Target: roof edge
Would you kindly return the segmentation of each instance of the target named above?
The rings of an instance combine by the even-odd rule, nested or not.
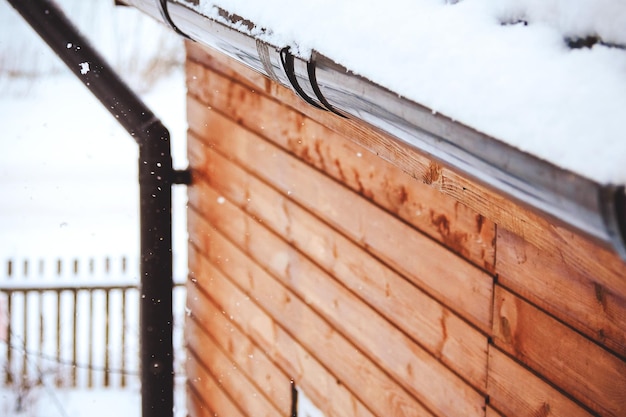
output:
[[[626,194],[623,186],[612,184],[601,184],[575,173],[563,169],[484,134],[405,98],[352,72],[340,64],[316,52],[304,54],[292,45],[272,45],[266,41],[267,29],[258,27],[245,18],[216,7],[210,17],[200,14],[193,1],[151,0],[123,0],[128,4],[161,21],[177,32],[192,40],[213,48],[291,89],[308,103],[318,108],[333,112],[343,117],[359,119],[387,133],[403,143],[464,174],[494,190],[568,228],[591,238],[602,246],[612,249],[626,261]]]

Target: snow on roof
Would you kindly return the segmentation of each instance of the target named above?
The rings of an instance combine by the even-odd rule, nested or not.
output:
[[[622,0],[445,0],[302,0],[295,2],[288,0],[201,0],[197,10],[210,17],[216,17],[216,6],[238,15],[268,30],[259,36],[276,46],[290,46],[304,57],[315,50],[345,66],[352,71],[413,101],[554,164],[601,183],[626,183],[626,140],[624,133],[626,113],[626,2]]]

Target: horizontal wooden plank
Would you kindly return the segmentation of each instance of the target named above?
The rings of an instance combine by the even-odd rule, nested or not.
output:
[[[242,329],[250,338],[255,340],[268,356],[290,376],[300,388],[305,390],[311,399],[322,405],[321,409],[327,415],[342,417],[354,416],[375,417],[372,413],[354,396],[347,390],[345,386],[292,338],[279,328],[271,318],[252,305],[241,304],[240,298],[235,298],[229,302],[219,298],[226,305],[234,304],[236,308],[235,315],[230,317],[231,322],[239,321],[242,325]],[[202,320],[215,309],[214,300],[203,292],[204,279],[200,278],[198,286],[190,288],[192,296],[190,302],[196,315]],[[198,265],[199,276],[205,277],[208,271],[214,279],[226,279],[194,249],[190,252],[193,257],[193,265]],[[251,302],[249,296],[243,296],[247,302]],[[216,293],[210,294],[217,299]],[[238,294],[236,289],[233,294]],[[227,311],[221,313],[226,315]]]
[[[500,275],[502,282],[567,323],[577,328],[624,357],[623,343],[616,339],[625,335],[620,325],[621,320],[608,319],[605,323],[598,323],[603,319],[593,311],[603,310],[602,303],[606,304],[610,307],[605,309],[614,312],[621,303],[624,265],[610,252],[594,247],[590,242],[559,227],[552,226],[551,222],[524,209],[494,193],[482,188],[451,172],[441,169],[441,181],[435,184],[441,190],[471,206],[500,223],[500,230],[506,234],[505,228],[512,230],[537,246],[539,252],[558,254],[558,263],[567,264],[581,275],[600,276],[599,283],[592,280],[587,280],[585,291],[579,291],[564,279],[566,286],[562,287],[547,280],[542,280],[543,274],[535,274],[531,281],[527,275],[516,276],[513,281],[505,274]],[[579,308],[580,304],[570,302],[567,295],[585,293],[587,299],[593,301],[595,296],[597,306],[586,313],[571,312],[572,308]],[[522,286],[518,287],[514,286],[521,283],[525,285],[537,280],[543,287],[538,286],[530,291]],[[418,169],[425,171],[426,161]],[[556,285],[557,291],[551,291],[551,285]],[[586,304],[593,306],[593,303],[580,303],[584,309]],[[585,314],[593,314],[588,321]],[[506,250],[508,245],[502,245],[502,250]],[[617,322],[618,328],[611,329]],[[420,177],[426,182],[425,175]],[[298,155],[298,150],[291,150]],[[591,252],[595,256],[587,256]],[[404,168],[410,167],[410,162]]]
[[[187,353],[186,362],[186,374],[188,383],[193,391],[200,398],[193,404],[197,404],[202,411],[201,415],[208,415],[212,416],[216,414],[220,416],[247,417],[236,405],[231,398],[226,395],[216,380],[197,359],[194,355],[192,351]],[[208,414],[207,408],[212,412]]]
[[[255,94],[247,87],[207,71],[202,66],[188,63],[190,94],[198,94],[214,108],[256,133],[291,153],[406,221],[480,267],[493,271],[495,260],[495,225],[458,201],[411,177],[398,168],[332,130],[310,119],[293,109],[265,97],[247,100],[247,95]],[[433,167],[430,172],[436,173],[437,169]]]
[[[297,385],[302,387],[325,415],[348,417],[359,415],[367,417],[392,415],[413,416],[433,416],[413,398],[355,348],[351,346],[295,296],[273,281],[264,271],[250,263],[243,255],[213,244],[210,254],[218,261],[220,267],[234,273],[233,278],[246,292],[238,288],[199,252],[206,253],[208,226],[191,211],[190,220],[196,227],[192,229],[199,232],[191,238],[200,245],[196,250],[193,244],[190,253],[190,266],[201,290],[197,298],[203,297],[212,299],[239,326],[274,358],[288,373],[292,374]],[[272,316],[260,308],[257,303],[265,308]]]
[[[427,184],[440,185],[438,181],[433,181],[433,168],[437,167],[432,160],[378,130],[358,120],[342,118],[332,113],[318,110],[306,103],[290,90],[272,81],[260,74],[242,65],[222,53],[189,42],[187,46],[188,58],[187,65],[188,76],[187,83],[191,86],[196,74],[191,75],[190,68],[194,63],[198,63],[235,81],[246,86],[251,90],[262,92],[324,126],[361,145],[375,154],[399,167],[411,176]]]
[[[207,148],[200,152],[201,144],[195,142],[199,140],[190,134],[190,162],[199,176],[194,186],[203,198],[215,198],[214,192],[205,189],[210,185],[220,196],[232,202],[279,235],[308,256],[315,262],[415,340],[428,351],[471,383],[475,387],[484,392],[486,383],[487,337],[458,317],[451,311],[427,295],[403,278],[302,208],[225,158]]]
[[[224,353],[210,336],[198,326],[194,319],[186,321],[187,328],[185,334],[185,339],[188,351],[212,373],[222,388],[247,416],[273,417],[284,416],[284,412],[276,407],[258,386],[265,381],[252,381],[242,368],[240,364]],[[285,381],[285,387],[289,388],[289,382]],[[288,403],[287,410],[290,408]]]
[[[211,410],[209,406],[203,402],[204,401],[189,382],[187,382],[186,387],[186,404],[187,416],[192,417],[215,417],[215,412]]]
[[[390,162],[414,178],[437,189],[466,205],[487,219],[497,224],[499,230],[504,229],[511,231],[545,252],[559,254],[565,263],[573,266],[584,273],[601,275],[616,285],[623,284],[626,265],[612,250],[598,247],[592,242],[558,225],[558,219],[548,219],[541,214],[481,185],[446,167],[439,169],[435,182],[429,171],[438,166],[416,150],[358,121],[342,119],[328,112],[322,112],[305,103],[288,89],[282,87],[220,53],[192,44],[188,44],[188,53],[191,60],[220,73],[224,74],[242,84],[271,96],[315,121],[362,145],[378,156]],[[616,291],[622,296],[626,296],[626,291]]]
[[[228,119],[190,98],[188,107],[191,117],[191,129],[205,142],[205,146],[213,148],[242,166],[303,206],[382,260],[423,289],[484,331],[489,333],[491,325],[492,278],[487,274],[412,228],[405,223],[347,189],[328,177]]]
[[[360,402],[347,391],[345,387],[337,383],[336,377],[330,374],[307,352],[299,346],[297,342],[287,336],[275,343],[277,330],[272,321],[270,317],[264,316],[252,307],[247,309],[240,301],[233,301],[238,309],[235,317],[231,315],[229,329],[236,331],[235,321],[242,321],[247,328],[241,331],[249,331],[247,336],[260,342],[261,349],[279,366],[285,369],[285,374],[289,373],[290,377],[286,386],[291,389],[290,380],[294,380],[301,388],[306,389],[310,396],[325,405],[324,410],[328,415],[344,416],[353,415],[373,416]],[[216,315],[227,317],[227,312],[219,309],[212,298],[208,297],[203,291],[207,279],[226,279],[193,249],[191,250],[193,265],[199,265],[195,270],[194,275],[202,277],[196,282],[200,283],[189,288],[189,305],[193,315],[197,317],[198,321],[203,323]],[[245,315],[239,312],[243,309],[246,313],[250,309],[254,315],[249,320],[245,320]],[[260,383],[265,383],[265,377],[257,378]],[[222,328],[221,334],[229,330]],[[210,273],[211,278],[207,278],[206,272]],[[246,295],[246,302],[251,301]]]
[[[335,330],[340,332],[362,351],[369,356],[423,403],[441,415],[481,415],[485,399],[442,364],[341,285],[285,242],[259,224],[257,219],[252,219],[226,201],[218,203],[219,194],[206,187],[202,192],[203,198],[198,199],[195,192],[190,193],[190,205],[198,209],[206,219],[231,240],[245,249],[254,260],[321,314]],[[222,249],[226,244],[220,243]]]
[[[514,361],[496,348],[491,347],[489,351],[489,375],[488,389],[490,397],[490,405],[500,412],[504,417],[592,417],[589,413],[564,395]]]
[[[525,364],[588,407],[605,416],[626,416],[626,363],[609,352],[537,308],[501,287],[497,286],[495,294],[494,317],[494,341],[496,345]]]
[[[291,385],[290,380],[274,363],[270,361],[262,350],[257,347],[218,310],[208,302],[203,311],[199,322],[195,320],[188,320],[186,330],[186,339],[190,348],[196,352],[204,352],[213,344],[217,345],[224,352],[224,356],[228,356],[226,361],[234,366],[251,381],[276,408],[281,415],[285,416],[289,414],[291,407]],[[196,317],[191,309],[191,318]]]
[[[504,417],[504,416],[491,407],[487,405],[485,417]]]
[[[582,259],[575,263],[565,261],[562,256],[567,247],[558,252],[546,252],[534,246],[508,231],[498,230],[498,268],[501,284],[511,289],[608,348],[626,358],[626,295],[621,291],[626,291],[626,268],[618,271],[618,265],[608,262],[604,267],[593,270],[592,265],[580,266],[588,261]],[[591,248],[586,248],[590,251],[584,255],[585,259],[595,258],[598,253]],[[622,283],[616,282],[621,272]]]

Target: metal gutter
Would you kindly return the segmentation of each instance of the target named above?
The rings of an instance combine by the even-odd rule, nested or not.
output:
[[[172,303],[173,276],[172,259],[172,185],[176,183],[190,183],[189,171],[177,171],[173,169],[170,147],[170,138],[168,130],[140,99],[117,75],[105,61],[89,44],[51,0],[7,0],[64,62],[67,66],[100,101],[136,141],[139,147],[139,182],[141,246],[140,283],[140,322],[142,415],[146,417],[173,416],[173,393],[174,389],[172,332],[173,326]]]
[[[269,44],[262,40],[263,29],[257,27],[251,22],[216,7],[215,18],[207,18],[194,10],[194,1],[150,0],[123,0],[193,40],[218,50],[274,80],[292,89],[311,105],[334,112],[344,117],[360,119],[390,134],[408,146],[417,150],[532,209],[556,222],[589,237],[603,246],[612,249],[626,260],[626,196],[623,184],[600,184],[584,177],[557,167],[441,115],[435,115],[428,109],[353,73],[325,56],[315,52],[306,60],[293,55],[288,48]]]

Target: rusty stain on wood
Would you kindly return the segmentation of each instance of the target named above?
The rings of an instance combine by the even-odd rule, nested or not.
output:
[[[290,197],[305,205],[317,215],[330,221],[332,225],[350,236],[362,246],[401,268],[408,276],[417,279],[416,285],[435,285],[429,288],[446,297],[451,290],[460,299],[450,304],[472,310],[470,319],[484,329],[490,328],[489,319],[490,313],[487,305],[482,303],[471,303],[467,295],[491,299],[490,290],[492,280],[448,252],[438,249],[428,240],[422,239],[405,225],[374,206],[368,204],[346,192],[333,181],[268,144],[254,145],[261,139],[244,130],[228,135],[226,126],[237,127],[231,122],[224,120],[215,113],[209,113],[204,116],[209,117],[215,128],[205,135],[222,154],[236,156],[237,163],[252,171],[265,181],[272,183],[286,194],[297,188],[298,192],[291,193]],[[423,254],[437,252],[436,258],[432,255],[418,259],[405,253],[410,250]],[[401,235],[406,245],[398,246],[394,244]],[[466,292],[461,296],[461,287],[468,287]],[[452,264],[456,268],[458,273],[451,273]],[[430,273],[419,273],[433,267]],[[272,161],[268,154],[273,155],[277,160]],[[484,278],[473,280],[478,274]],[[421,283],[424,278],[428,283]]]
[[[410,206],[425,198],[437,195],[436,190],[412,180],[399,169],[385,163],[373,154],[325,127],[306,119],[302,122],[296,121],[301,118],[300,113],[294,112],[270,100],[263,100],[258,103],[260,107],[247,109],[240,104],[236,109],[226,105],[221,109],[226,112],[235,112],[231,115],[235,121],[243,114],[248,114],[248,120],[243,121],[247,128],[254,130],[262,125],[265,130],[257,132],[287,149],[332,176],[345,180],[347,185],[386,208],[396,212],[408,221],[429,233],[432,226],[422,223]],[[488,257],[474,260],[477,265],[493,269],[493,249],[488,249],[496,230],[491,224],[490,232],[486,228],[482,233],[490,233],[491,237],[477,236],[465,243],[481,247],[467,252],[473,257],[484,256]],[[400,181],[407,192],[411,189],[423,187],[423,190],[412,191],[413,195],[407,195],[406,204],[399,206],[387,198],[381,199],[387,195],[388,186],[385,182],[387,178],[392,178],[394,182]],[[212,106],[219,106],[220,96],[207,96],[212,89],[204,86],[196,78],[194,82],[206,93],[198,96],[202,100],[213,100]],[[348,170],[345,164],[357,167],[368,175],[351,176],[347,174]],[[229,88],[243,88],[229,80],[220,80],[229,84]],[[337,169],[334,159],[341,161],[341,174]],[[437,173],[439,168],[435,163],[430,173]],[[284,135],[285,126],[290,126],[289,132],[295,132]],[[342,146],[330,146],[327,144],[336,142]],[[215,83],[219,80],[219,76],[211,77]],[[476,231],[472,228],[469,235],[474,236]],[[450,201],[451,211],[456,202]],[[436,225],[433,235],[437,236]],[[331,151],[335,156],[326,153]],[[273,130],[276,134],[270,135]],[[413,183],[409,188],[408,183]],[[271,114],[271,118],[266,117]]]
[[[509,344],[513,344],[513,339],[511,327],[507,317],[503,315],[500,319],[500,323],[502,336],[505,342]]]
[[[426,379],[440,381],[448,368],[477,389],[481,401],[471,402],[472,414],[489,417],[590,416],[589,412],[616,417],[624,414],[626,361],[626,266],[618,257],[479,185],[358,121],[347,121],[309,107],[287,90],[225,58],[188,43],[187,75],[189,90],[190,161],[194,169],[194,185],[190,189],[190,266],[209,275],[201,280],[222,310],[231,312],[237,325],[286,373],[300,380],[320,403],[329,405],[328,416],[432,415],[423,404],[440,416],[465,415],[465,408],[446,408],[435,390],[426,396],[414,380],[428,375],[420,358],[442,374]],[[456,254],[450,257],[424,243],[431,241],[414,230],[418,230]],[[486,278],[467,269],[468,261],[499,278]],[[401,348],[392,354],[378,344],[383,340]],[[319,341],[305,331],[314,322]],[[238,348],[230,342],[225,349],[232,355]],[[235,302],[247,296],[244,310]],[[452,390],[467,393],[462,383]],[[336,355],[346,359],[339,366]],[[414,245],[414,251],[400,250]],[[266,379],[264,374],[250,380]]]
[[[448,318],[448,314],[447,310],[443,310],[441,315],[440,322],[441,331],[442,335],[441,339],[439,343],[435,349],[435,354],[438,358],[442,357],[444,351],[445,345],[448,341],[448,333],[447,326],[446,322]]]
[[[607,303],[605,291],[603,287],[599,284],[594,282],[593,285],[594,286],[595,296],[597,301],[600,305],[602,309],[606,314],[607,310]]]
[[[435,352],[437,343],[441,336],[431,333],[430,322],[439,323],[440,309],[401,278],[387,270],[360,252],[344,238],[333,233],[322,224],[293,203],[287,204],[284,196],[280,195],[250,178],[234,165],[217,162],[225,160],[216,153],[211,158],[222,174],[217,181],[210,181],[222,194],[227,191],[219,184],[223,181],[234,186],[232,190],[241,190],[246,183],[253,191],[249,194],[255,196],[248,205],[239,199],[238,205],[248,211],[251,216],[262,215],[267,219],[266,224],[292,244],[305,252],[349,287],[374,305],[396,318],[395,322]],[[450,364],[463,364],[462,368],[456,368],[473,381],[484,381],[484,369],[486,338],[455,325],[454,342],[446,345],[446,350],[441,359]],[[215,199],[209,195],[212,191],[205,191],[202,180],[198,185],[200,195],[207,195],[210,203]],[[423,312],[414,311],[406,313],[418,304]],[[381,297],[388,299],[389,306],[380,303]],[[286,209],[277,212],[270,208],[282,206]],[[450,316],[452,322],[459,323],[458,318]],[[237,201],[233,194],[227,194],[232,200]],[[478,386],[484,386],[484,382],[477,382]],[[198,163],[192,159],[192,164]]]

